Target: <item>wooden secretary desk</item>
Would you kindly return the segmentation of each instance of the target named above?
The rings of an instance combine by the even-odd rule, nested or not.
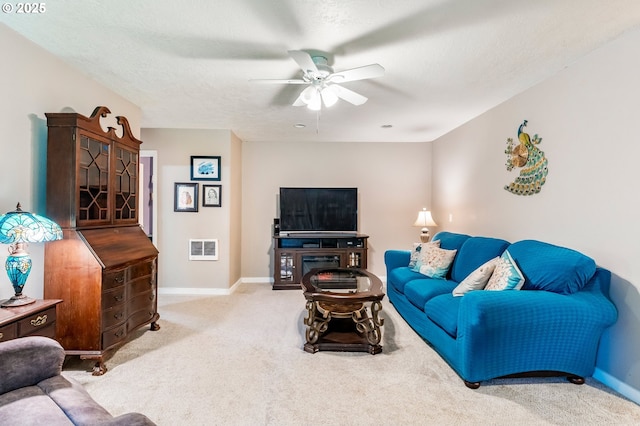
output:
[[[63,300],[57,311],[56,337],[68,355],[78,355],[83,359],[96,360],[93,375],[102,375],[107,371],[104,361],[105,352],[122,344],[133,331],[149,323],[152,331],[159,329],[157,306],[157,251],[138,223],[138,186],[140,141],[133,136],[126,118],[117,116],[118,124],[122,126],[122,136],[118,136],[114,128],[102,129],[100,119],[111,112],[105,107],[97,107],[89,118],[76,113],[47,113],[48,136],[47,157],[47,215],[63,228],[64,239],[45,245],[44,298]]]

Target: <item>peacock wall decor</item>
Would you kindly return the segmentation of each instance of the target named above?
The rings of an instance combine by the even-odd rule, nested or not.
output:
[[[513,138],[507,138],[507,147],[504,152],[507,156],[506,169],[511,172],[514,168],[520,168],[519,176],[515,178],[514,182],[504,186],[504,189],[516,195],[532,195],[540,192],[541,188],[545,184],[548,171],[548,162],[543,151],[539,149],[537,145],[541,143],[542,139],[536,134],[531,138],[523,129],[528,125],[525,119],[518,129],[518,144],[514,144]]]

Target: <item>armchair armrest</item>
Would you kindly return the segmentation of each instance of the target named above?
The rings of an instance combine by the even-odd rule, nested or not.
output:
[[[385,263],[387,269],[387,273],[393,269],[400,267],[404,267],[408,266],[411,256],[411,252],[408,250],[387,250],[384,255]]]
[[[60,374],[65,356],[64,350],[58,342],[50,338],[39,336],[29,336],[0,343],[0,394],[8,392],[22,387],[34,385],[46,379]]]
[[[102,426],[153,426],[157,425],[148,418],[142,414],[138,413],[127,413],[116,417],[111,420],[104,422],[97,423],[97,425]]]

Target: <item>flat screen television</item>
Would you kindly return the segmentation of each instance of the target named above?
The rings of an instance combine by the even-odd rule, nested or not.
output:
[[[357,188],[319,188],[281,187],[279,196],[280,216],[280,232],[332,232],[357,233],[358,208]]]

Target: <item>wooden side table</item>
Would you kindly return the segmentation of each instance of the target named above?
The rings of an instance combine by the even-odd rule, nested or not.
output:
[[[22,337],[34,335],[56,338],[56,306],[63,301],[55,298],[49,300],[38,300],[34,303],[27,305],[15,307],[0,308],[0,342]]]

